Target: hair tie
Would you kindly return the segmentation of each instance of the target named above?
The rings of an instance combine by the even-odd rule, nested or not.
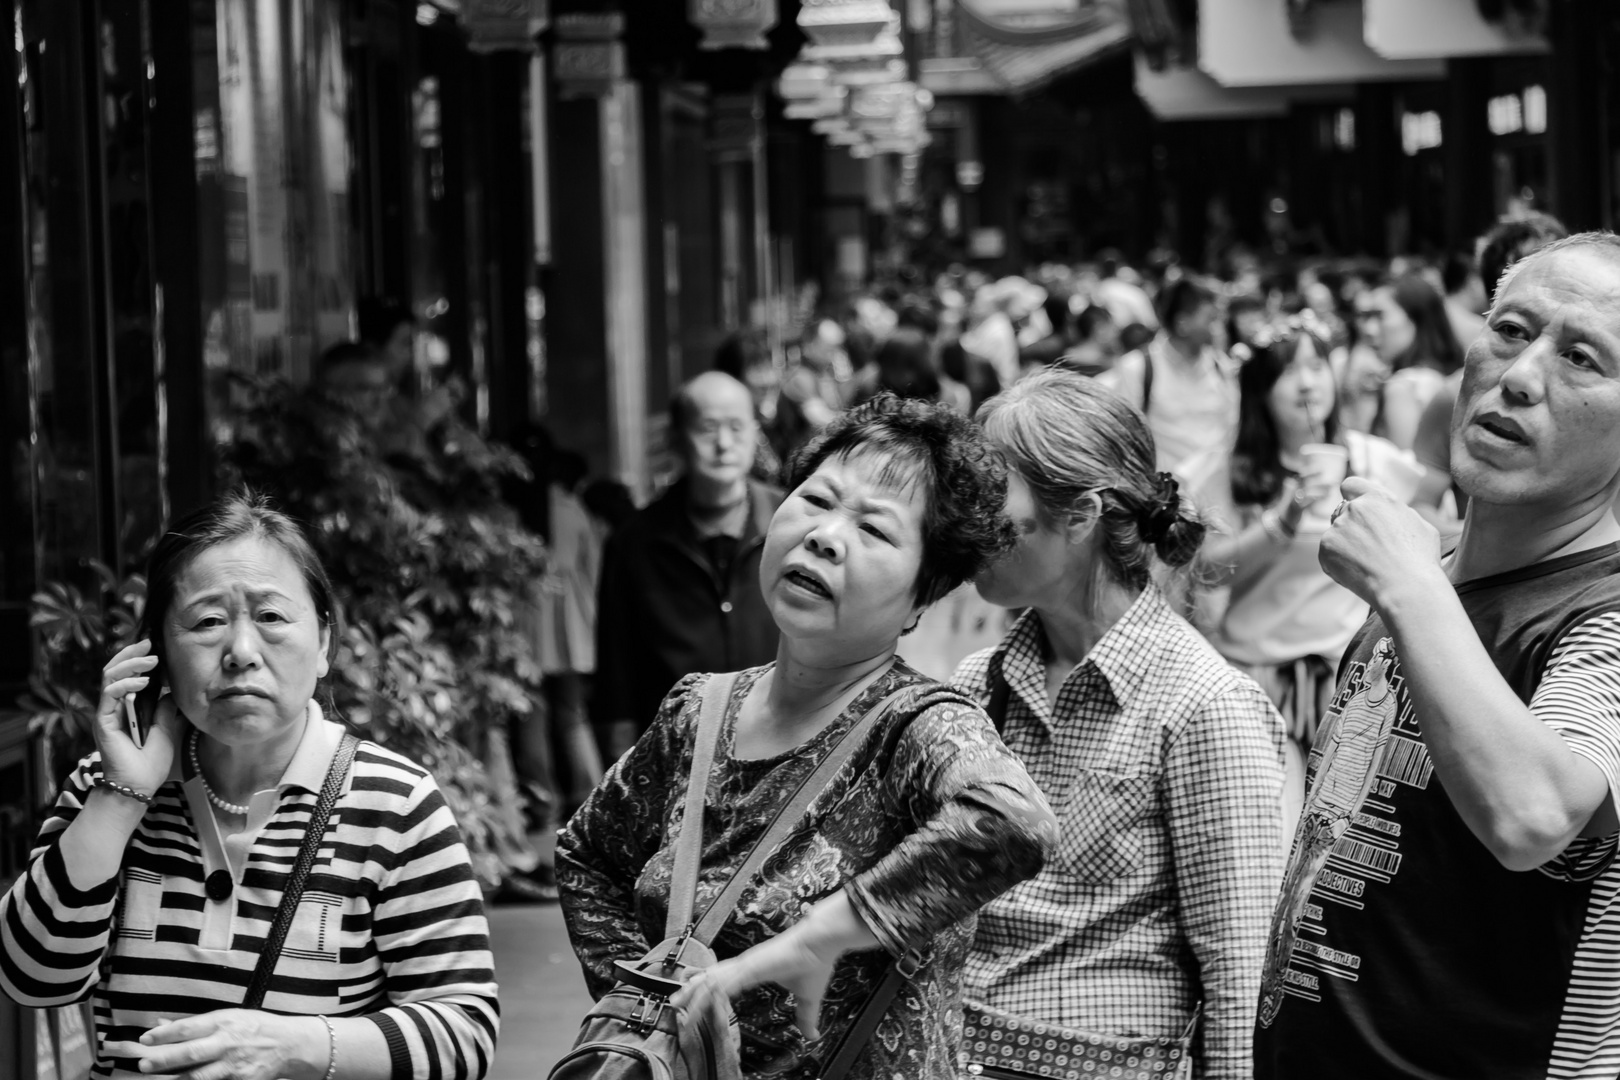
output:
[[[1159,472],[1156,490],[1141,525],[1143,537],[1147,542],[1155,545],[1162,541],[1180,518],[1179,507],[1179,482],[1170,472]]]

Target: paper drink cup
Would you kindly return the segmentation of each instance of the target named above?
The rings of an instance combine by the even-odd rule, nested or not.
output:
[[[1312,443],[1301,447],[1302,473],[1320,477],[1332,486],[1331,492],[1317,503],[1317,508],[1335,506],[1340,498],[1338,487],[1348,475],[1349,453],[1345,447],[1327,443]]]

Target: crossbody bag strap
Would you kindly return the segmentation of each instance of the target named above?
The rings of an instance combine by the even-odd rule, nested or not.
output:
[[[706,911],[693,936],[708,945],[733,912],[739,897],[763,864],[799,823],[814,800],[863,742],[863,737],[883,714],[899,699],[915,690],[915,684],[891,693],[869,709],[839,740],[783,806],[765,833],[719,895]]]
[[[922,958],[913,952],[887,965],[881,978],[842,1037],[827,1064],[817,1075],[817,1080],[843,1080],[875,1033],[883,1017],[906,983],[921,966]]]
[[[685,934],[691,926],[702,850],[702,822],[707,790],[727,706],[739,673],[712,674],[703,686],[680,830],[675,843],[671,886],[665,933],[666,938],[676,938]]]
[[[273,971],[280,955],[326,833],[332,812],[349,773],[359,744],[359,738],[346,733],[332,759],[321,791],[314,806],[297,859],[291,872],[242,1004],[243,1009],[257,1009],[262,1007]]]
[[[992,671],[991,676],[991,692],[985,708],[986,713],[998,734],[1003,733],[1011,695],[1010,685],[1001,673]]]

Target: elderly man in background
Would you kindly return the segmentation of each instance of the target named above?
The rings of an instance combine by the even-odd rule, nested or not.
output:
[[[1255,1043],[1256,1079],[1613,1077],[1620,1066],[1620,977],[1616,792],[1620,787],[1620,528],[1613,515],[1620,473],[1620,237],[1585,232],[1528,254],[1502,279],[1483,334],[1470,346],[1451,428],[1451,472],[1471,500],[1458,545],[1444,558],[1435,528],[1380,487],[1352,477],[1320,550],[1324,569],[1374,610],[1345,655],[1334,702],[1317,736],[1307,797],[1271,930]]]
[[[749,479],[758,437],[753,398],[747,386],[730,375],[712,371],[693,378],[676,393],[670,408],[670,436],[683,467],[683,476],[666,493],[633,516],[609,538],[604,551],[599,589],[596,681],[592,715],[603,732],[606,751],[617,760],[651,722],[662,699],[678,679],[690,673],[739,670],[768,662],[775,656],[778,635],[761,593],[758,576],[760,552],[766,530],[783,494],[779,490]]]

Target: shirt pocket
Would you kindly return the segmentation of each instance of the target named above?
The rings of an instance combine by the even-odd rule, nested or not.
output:
[[[299,906],[288,932],[282,955],[293,961],[323,965],[340,963],[343,921],[347,900],[336,893],[320,891],[306,891],[301,898]]]
[[[1145,822],[1153,804],[1154,776],[1143,773],[1125,774],[1096,770],[1082,770],[1072,783],[1061,819],[1061,837],[1057,855],[1058,866],[1073,879],[1086,884],[1100,884],[1119,879],[1138,867],[1142,863],[1145,841]]]
[[[144,867],[131,865],[124,869],[114,939],[154,941],[162,905],[164,880],[162,875]]]

